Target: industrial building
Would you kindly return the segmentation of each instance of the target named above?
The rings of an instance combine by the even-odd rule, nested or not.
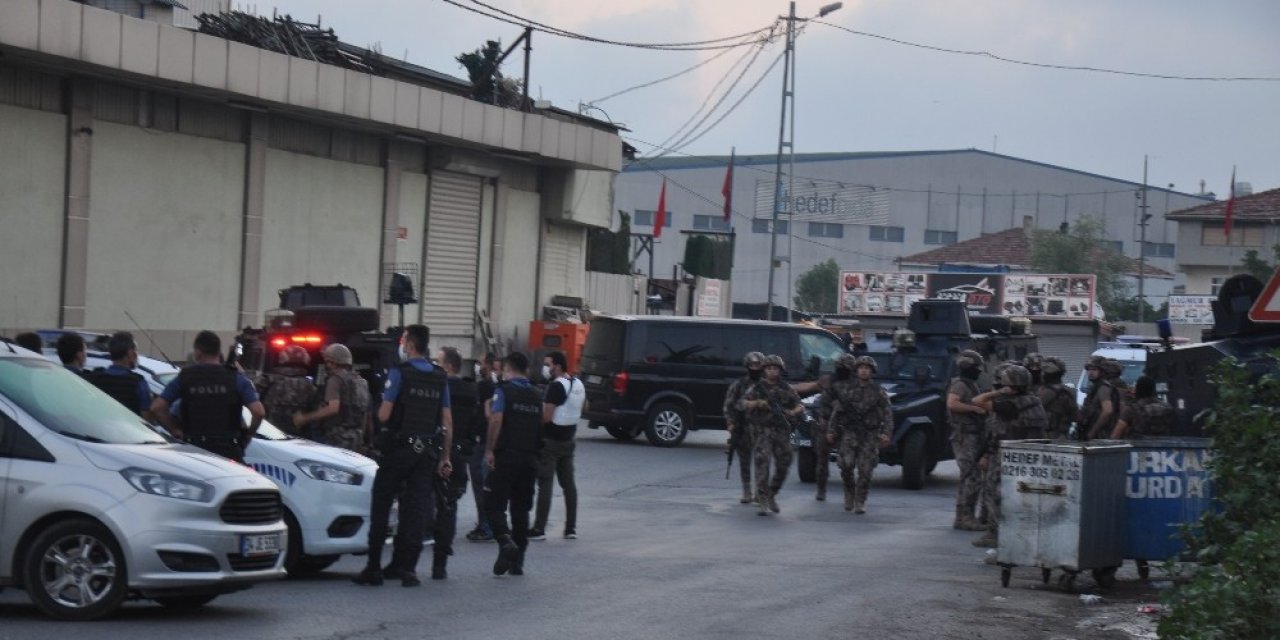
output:
[[[904,268],[899,259],[986,235],[1016,229],[1057,229],[1084,216],[1102,217],[1114,249],[1136,260],[1143,253],[1151,270],[1144,292],[1155,308],[1185,280],[1178,272],[1178,222],[1165,214],[1213,201],[1211,197],[1155,187],[1148,188],[1146,233],[1139,224],[1142,184],[976,149],[929,151],[795,154],[794,168],[783,181],[776,254],[779,258],[774,304],[786,305],[794,295],[793,281],[814,265],[833,258],[843,270],[874,272],[921,270],[919,266]],[[656,240],[651,269],[655,277],[669,277],[683,259],[685,243],[690,234],[713,234],[731,237],[734,243],[733,302],[758,303],[767,299],[775,179],[773,155],[741,155],[736,157],[730,220],[724,220],[722,189],[730,157],[671,156],[631,161],[616,178],[616,208],[630,214],[633,234],[654,234],[654,215],[663,178],[667,177],[667,225]],[[642,254],[634,265],[639,271],[649,273],[649,257]]]
[[[378,306],[387,325],[398,319],[383,299],[390,272],[409,273],[427,304],[408,307],[405,319],[430,325],[434,346],[455,345],[467,354],[483,348],[486,329],[517,346],[554,295],[583,296],[586,228],[610,225],[613,175],[621,168],[622,144],[613,126],[552,108],[505,108],[472,100],[470,82],[342,44],[331,59],[275,51],[174,26],[183,16],[130,15],[93,6],[131,3],[7,0],[0,7],[0,167],[0,273],[0,332],[56,327],[102,330],[133,329],[132,315],[169,354],[185,354],[194,331],[208,328],[229,335],[241,326],[262,324],[262,313],[277,306],[277,290],[296,283],[345,284],[356,288],[365,306]],[[133,2],[144,13],[173,3]]]

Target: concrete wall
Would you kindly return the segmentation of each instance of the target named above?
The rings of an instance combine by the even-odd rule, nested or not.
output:
[[[494,242],[495,258],[498,264],[494,274],[498,280],[493,291],[490,310],[495,332],[505,340],[511,340],[517,348],[526,349],[528,323],[535,319],[538,278],[538,257],[540,226],[540,195],[535,192],[499,186],[498,202],[504,216]]]
[[[648,281],[647,277],[587,271],[585,275],[586,283],[586,302],[594,313],[613,315],[634,315],[646,313],[645,299]]]
[[[262,281],[260,287],[260,301],[264,310],[278,307],[278,290],[286,286],[303,283],[328,284],[341,283],[356,288],[364,306],[376,306],[379,299],[381,214],[383,191],[383,170],[377,167],[346,163],[272,149],[267,152],[263,232]]]
[[[133,328],[124,311],[129,310],[143,326],[153,330],[225,329],[235,327],[238,306],[245,149],[243,144],[148,130],[100,121],[95,124],[91,178],[86,327]]]
[[[427,210],[427,199],[429,179],[426,174],[405,172],[401,175],[400,195],[399,226],[405,228],[408,237],[396,240],[397,248],[396,262],[400,263],[421,265],[424,257],[425,222]],[[405,305],[405,322],[422,322],[421,305]],[[419,300],[421,300],[422,269],[415,280]],[[392,313],[391,323],[399,324],[398,309]]]
[[[36,328],[57,326],[62,259],[63,204],[66,146],[66,115],[0,105],[0,149],[6,150],[0,161],[0,219],[5,223],[0,235],[0,273],[6,274],[0,286],[0,328]]]

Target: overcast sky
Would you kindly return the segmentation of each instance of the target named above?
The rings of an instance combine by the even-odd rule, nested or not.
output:
[[[1019,66],[985,59],[928,51],[862,37],[814,24],[800,37],[797,47],[797,152],[977,148],[1140,182],[1143,154],[1150,154],[1150,183],[1195,193],[1202,178],[1210,190],[1225,196],[1233,163],[1239,180],[1251,182],[1256,191],[1280,186],[1280,82],[1202,82],[1161,80]],[[1072,0],[850,0],[827,20],[852,29],[949,48],[979,50],[1030,61],[1180,75],[1280,77],[1280,3],[1273,0]],[[491,38],[511,43],[521,30],[435,0],[281,0],[255,4],[259,14],[277,9],[311,21],[317,14],[346,41],[364,46],[379,43],[384,53],[465,78],[454,56]],[[765,26],[788,9],[783,0],[484,0],[491,5],[558,27],[608,39],[650,42],[694,41],[734,34]],[[628,87],[675,73],[719,53],[650,51],[597,44],[534,33],[531,91],[567,110]],[[626,125],[637,140],[661,144],[695,113],[718,79],[726,75],[745,49],[731,52],[680,78],[597,104],[615,121]],[[740,155],[776,152],[782,64],[720,125],[682,151],[694,154],[726,154],[735,144]],[[780,42],[766,49],[711,122],[747,88],[782,50]],[[504,74],[519,77],[522,62],[518,52],[504,65]],[[813,16],[823,1],[798,1],[798,15]],[[636,143],[646,155],[653,148]]]

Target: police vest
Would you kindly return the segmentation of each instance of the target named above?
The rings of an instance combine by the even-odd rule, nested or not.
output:
[[[394,404],[388,428],[405,436],[433,436],[438,432],[441,423],[440,419],[447,379],[440,369],[434,368],[429,372],[420,371],[407,361],[399,366],[401,381],[400,391]]]
[[[571,377],[561,377],[554,382],[565,388],[566,394],[565,402],[556,407],[551,421],[556,425],[561,426],[576,426],[581,417],[582,411],[586,397],[585,386],[578,380]]]
[[[969,435],[982,434],[984,427],[982,415],[975,413],[969,413],[949,412],[948,416],[951,423],[961,434]],[[964,385],[969,392],[969,397],[967,402],[971,402],[973,398],[980,394],[975,381],[959,376],[952,379],[951,386],[958,382]]]
[[[1121,394],[1110,380],[1098,380],[1089,391],[1082,412],[1082,427],[1086,432],[1093,428],[1094,423],[1101,412],[1103,399],[1109,399],[1112,403],[1112,413],[1108,419],[1106,424],[1102,425],[1103,433],[1109,435],[1118,420],[1122,408],[1121,403]]]
[[[474,381],[457,377],[448,380],[451,404],[451,411],[454,429],[454,441],[474,440],[476,431],[480,429],[479,418],[477,385]]]
[[[1133,436],[1162,436],[1168,434],[1173,424],[1174,413],[1172,407],[1168,404],[1155,399],[1146,399],[1135,402],[1135,413],[1137,424],[1133,425]]]
[[[236,372],[219,365],[195,365],[182,369],[178,375],[178,387],[184,433],[189,436],[224,436],[233,437],[239,435],[242,423],[241,414],[242,399],[237,389]]]
[[[541,407],[541,398],[535,388],[512,384],[505,384],[501,386],[504,396],[504,405],[502,415],[502,425],[498,440],[494,447],[494,451],[509,451],[527,453],[535,453],[540,449]]]
[[[99,369],[85,374],[86,379],[96,387],[136,414],[140,413],[149,407],[141,407],[138,392],[138,388],[143,379],[140,375],[131,371],[120,374],[109,373],[104,369]]]

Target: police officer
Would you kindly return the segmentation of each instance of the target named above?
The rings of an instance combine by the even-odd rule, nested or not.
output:
[[[453,472],[449,477],[435,476],[436,485],[432,533],[434,542],[433,548],[432,580],[443,580],[447,578],[447,562],[452,553],[457,527],[457,508],[459,499],[465,494],[469,483],[469,471],[467,461],[473,452],[475,442],[474,433],[480,412],[477,400],[477,385],[473,379],[461,377],[462,359],[458,350],[452,347],[444,347],[437,355],[437,361],[441,363],[447,376],[455,434],[453,447],[451,451]]]
[[[792,456],[790,440],[791,425],[790,419],[802,414],[804,409],[796,392],[782,380],[784,361],[779,355],[771,355],[766,358],[764,370],[764,379],[750,388],[739,405],[739,410],[743,411],[752,431],[754,472],[756,477],[756,501],[759,507],[758,515],[763,516],[781,511],[775,499],[788,474]],[[772,479],[769,472],[771,459],[775,465]]]
[[[151,404],[151,412],[172,433],[203,449],[242,463],[243,455],[266,412],[252,384],[243,374],[224,365],[221,359],[221,340],[213,331],[203,330],[194,338],[193,351],[195,363],[182,369]],[[175,424],[169,408],[180,400],[181,427]],[[241,406],[249,408],[251,421],[246,429],[241,416]]]
[[[1044,358],[1041,364],[1042,376],[1042,383],[1035,393],[1040,400],[1048,416],[1048,425],[1046,429],[1045,437],[1056,440],[1063,440],[1067,438],[1071,423],[1078,414],[1079,408],[1075,393],[1062,382],[1067,366],[1060,358],[1050,356]]]
[[[300,434],[293,419],[296,414],[314,409],[316,398],[316,388],[309,376],[310,356],[304,348],[298,345],[288,345],[278,356],[278,364],[271,371],[257,376],[257,387],[266,411],[266,419],[274,425],[291,433]],[[301,434],[311,438],[310,432]]]
[[[313,440],[329,445],[358,452],[364,448],[365,435],[368,430],[369,410],[370,401],[367,382],[353,371],[353,360],[351,352],[345,345],[334,343],[325,347],[322,352],[326,375],[322,406],[314,411],[297,413],[292,416],[292,424],[300,430],[314,424],[311,434]]]
[[[400,578],[404,587],[420,586],[416,568],[427,529],[434,484],[433,475],[449,476],[452,470],[451,459],[438,453],[452,449],[451,401],[445,373],[425,360],[430,331],[424,325],[409,325],[400,338],[400,365],[389,370],[377,418],[385,427],[376,440],[381,454],[372,489],[367,567],[352,580],[358,585],[381,586],[385,577]],[[398,495],[399,499],[399,524],[390,564],[384,569],[379,566],[387,532],[390,507]]]
[[[738,457],[742,487],[741,504],[749,504],[754,501],[754,492],[751,481],[752,457],[753,444],[749,426],[743,411],[739,408],[748,390],[762,379],[766,356],[757,350],[746,354],[742,363],[746,370],[745,375],[734,381],[727,390],[723,405],[723,412],[729,434],[728,446]]]
[[[528,358],[516,351],[504,359],[503,383],[496,387],[489,418],[485,457],[489,470],[485,485],[485,504],[488,521],[500,549],[492,571],[497,575],[523,575],[525,554],[528,546],[529,512],[533,505],[534,491],[537,478],[538,453],[542,446],[542,397],[527,377]],[[506,523],[509,510],[511,527]]]
[[[471,485],[477,516],[477,521],[472,531],[467,534],[467,539],[473,542],[485,542],[493,539],[492,531],[488,523],[483,502],[484,493],[483,488],[488,469],[485,460],[485,443],[487,436],[487,424],[491,402],[501,371],[501,366],[495,354],[488,352],[476,366],[476,389],[478,409],[473,427],[468,462]]]
[[[812,383],[792,384],[792,388],[803,398],[808,391],[813,391],[821,395],[820,401],[814,404],[814,419],[810,424],[810,435],[814,457],[814,473],[816,488],[815,501],[825,501],[829,475],[829,457],[831,445],[826,436],[836,398],[833,392],[833,380],[825,379]],[[848,354],[841,354],[834,362],[834,383],[845,383],[854,378],[855,358]]]
[[[955,517],[952,528],[967,531],[985,531],[986,527],[975,518],[975,512],[981,492],[982,475],[978,468],[978,462],[984,439],[984,426],[987,410],[973,401],[980,394],[978,381],[984,370],[984,359],[977,351],[965,350],[960,353],[956,361],[957,375],[949,384],[946,404],[951,431],[952,447],[960,473],[960,481],[957,493]]]
[[[44,346],[43,341],[39,334],[32,332],[25,332],[17,334],[12,341],[19,346],[25,348],[38,354],[42,354]]]
[[[1107,359],[1101,356],[1092,356],[1085,367],[1090,386],[1078,419],[1081,439],[1093,439],[1105,437],[1112,432],[1119,414],[1121,400],[1119,390],[1107,377],[1103,369]]]
[[[893,425],[892,412],[887,393],[872,377],[876,370],[875,360],[869,356],[860,356],[852,362],[856,379],[834,383],[832,413],[827,435],[828,443],[838,446],[838,459],[845,491],[845,510],[864,515],[871,476],[878,461],[879,449],[889,446]]]
[[[83,375],[85,362],[87,358],[85,341],[78,333],[68,331],[61,334],[56,342],[56,351],[59,358],[65,368],[79,375]]]
[[[1174,412],[1172,407],[1156,397],[1156,386],[1153,379],[1145,375],[1138,378],[1134,387],[1135,401],[1126,404],[1111,436],[1114,439],[1139,439],[1169,435],[1173,425]]]
[[[565,539],[576,539],[577,494],[574,470],[575,437],[577,425],[586,406],[586,391],[582,382],[569,374],[567,356],[561,351],[553,351],[544,357],[542,376],[550,381],[545,390],[543,401],[544,446],[540,454],[538,480],[538,492],[533,529],[529,532],[532,540],[545,539],[545,530],[552,502],[553,481],[558,481],[564,497],[566,513],[563,535]]]
[[[138,356],[134,339],[129,332],[119,332],[112,335],[108,342],[108,350],[112,363],[109,367],[86,373],[85,377],[92,384],[132,411],[150,422],[155,422],[155,417],[150,410],[152,395],[145,379],[134,371],[137,365]]]
[[[1031,373],[1019,364],[1005,363],[998,368],[995,377],[995,389],[980,395],[974,399],[974,403],[984,407],[990,414],[987,426],[984,445],[978,466],[984,473],[983,496],[989,516],[989,528],[986,534],[972,543],[977,547],[997,547],[1001,500],[1000,489],[1001,469],[999,450],[1001,441],[1042,437],[1049,420],[1038,397],[1030,393]]]

